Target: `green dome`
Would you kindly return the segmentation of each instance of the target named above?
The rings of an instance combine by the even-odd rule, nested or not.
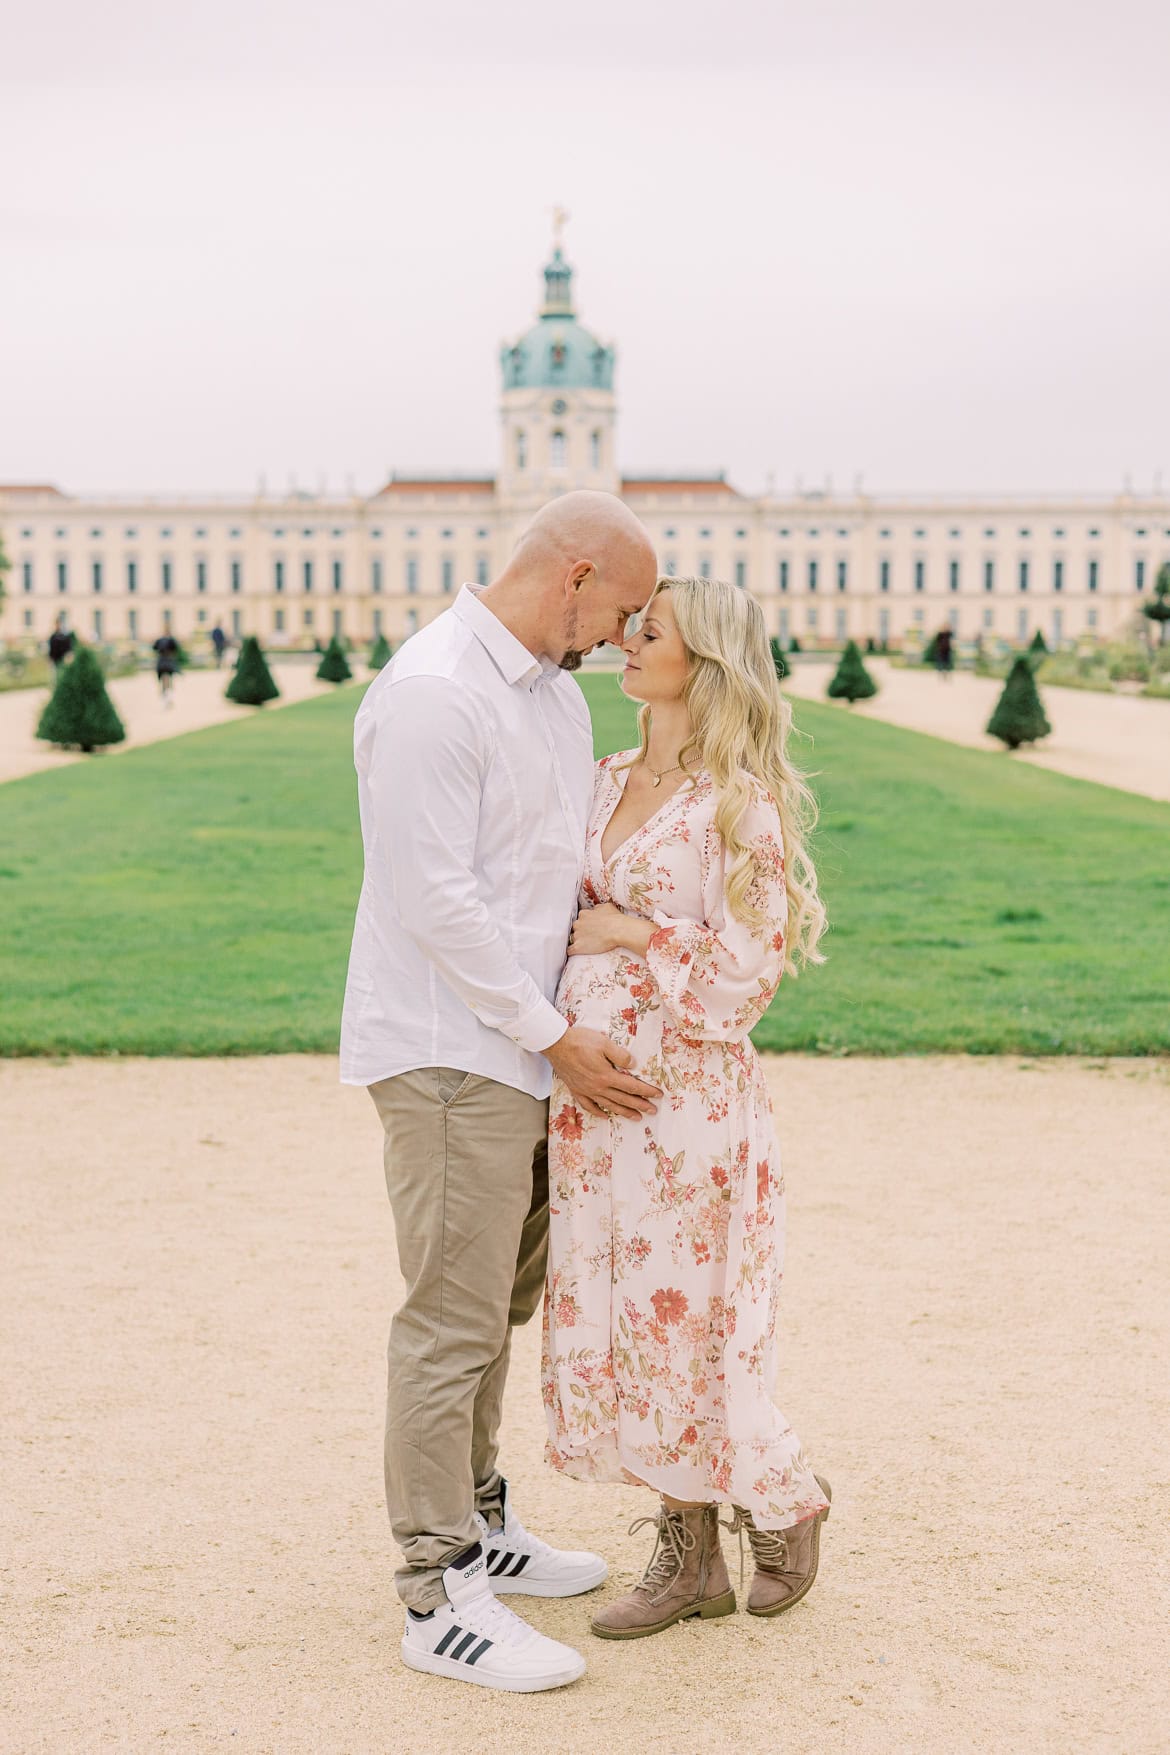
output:
[[[537,323],[516,342],[501,349],[503,388],[593,388],[613,390],[614,353],[580,324],[573,309],[571,289],[572,271],[558,246],[545,270],[546,295]]]

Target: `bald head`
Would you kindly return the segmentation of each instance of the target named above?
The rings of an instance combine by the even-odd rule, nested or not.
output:
[[[582,490],[560,496],[541,508],[518,539],[514,559],[527,561],[539,554],[564,558],[592,558],[600,572],[613,560],[624,562],[641,559],[656,569],[656,559],[652,543],[643,525],[618,497],[603,492]]]
[[[524,530],[504,572],[480,597],[532,650],[574,670],[585,652],[606,641],[621,642],[627,618],[642,611],[658,581],[655,551],[645,528],[617,496],[593,491],[575,491],[545,504]]]

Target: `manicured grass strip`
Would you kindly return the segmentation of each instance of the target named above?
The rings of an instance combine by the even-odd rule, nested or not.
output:
[[[249,1053],[335,1049],[348,946],[362,869],[350,737],[360,691],[349,689],[280,711],[0,787],[0,1053]],[[923,1051],[1149,1053],[1170,1051],[1170,808],[809,703],[798,703],[798,722],[814,741],[797,749],[803,766],[817,771],[824,812],[816,850],[833,925],[825,965],[786,983],[755,1037],[760,1047],[888,1054]],[[611,676],[586,676],[599,754],[634,742],[633,713]]]

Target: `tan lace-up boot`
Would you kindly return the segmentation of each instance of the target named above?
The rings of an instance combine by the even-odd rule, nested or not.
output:
[[[592,1632],[606,1639],[630,1639],[653,1635],[688,1617],[714,1618],[734,1613],[735,1601],[720,1544],[718,1510],[714,1505],[674,1509],[663,1506],[656,1516],[639,1518],[631,1526],[631,1535],[650,1522],[656,1526],[657,1538],[653,1555],[641,1582],[632,1592],[599,1612],[592,1622]]]
[[[732,1522],[726,1526],[733,1532],[746,1532],[755,1564],[755,1570],[747,1605],[749,1613],[760,1616],[774,1616],[790,1608],[806,1594],[814,1582],[818,1570],[820,1525],[829,1517],[827,1505],[823,1510],[783,1531],[761,1531],[756,1528],[750,1512],[734,1506]],[[814,1476],[827,1500],[831,1500],[831,1487],[825,1478]]]

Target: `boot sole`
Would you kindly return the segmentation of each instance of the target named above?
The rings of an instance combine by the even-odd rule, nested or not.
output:
[[[617,1640],[629,1640],[655,1635],[688,1618],[714,1619],[734,1614],[737,1605],[733,1589],[717,1597],[684,1607],[661,1621],[652,1625],[621,1629],[607,1627],[595,1621],[591,1623],[591,1631],[598,1637]]]
[[[819,1565],[819,1542],[821,1525],[828,1520],[831,1507],[831,1487],[819,1477],[814,1476],[830,1503],[823,1511],[817,1514],[816,1526],[813,1533],[812,1562],[810,1571],[801,1587],[791,1596],[768,1608],[754,1609],[748,1606],[748,1613],[758,1618],[772,1618],[795,1606],[808,1592],[815,1581]]]

